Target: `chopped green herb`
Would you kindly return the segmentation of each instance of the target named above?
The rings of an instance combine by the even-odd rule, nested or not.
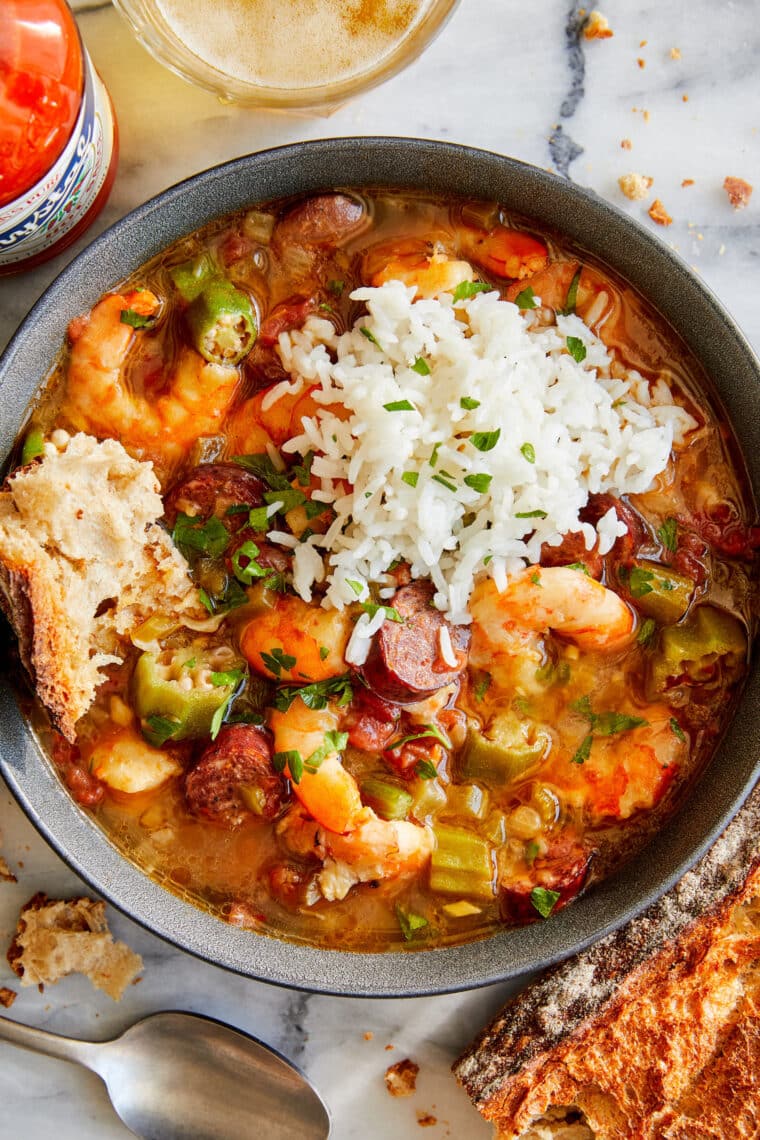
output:
[[[336,677],[304,686],[283,686],[278,689],[274,698],[274,705],[279,711],[287,712],[294,700],[299,697],[308,708],[318,710],[326,708],[330,697],[336,698],[339,707],[343,707],[351,703],[353,697],[352,676],[349,672]]]
[[[439,451],[441,446],[441,442],[439,441],[434,445],[433,450],[428,461],[429,465],[434,468],[437,464]]]
[[[530,899],[531,903],[537,912],[545,919],[551,915],[560,897],[560,893],[556,891],[541,887],[535,887],[531,892]]]
[[[486,672],[477,681],[474,688],[474,693],[475,699],[481,703],[492,683],[492,677],[490,673]]]
[[[489,474],[481,473],[476,473],[464,476],[464,483],[469,487],[478,493],[482,494],[487,492],[493,477]]]
[[[474,432],[470,437],[470,443],[478,450],[482,452],[488,452],[494,448],[500,437],[501,429],[495,429],[494,431],[486,432]]]
[[[245,585],[250,585],[254,580],[267,576],[269,570],[259,565],[256,559],[260,552],[259,547],[253,542],[249,540],[241,545],[232,556],[232,565],[236,578]],[[245,564],[241,563],[243,559],[247,560]]]
[[[515,297],[515,303],[520,310],[532,310],[536,308],[537,304],[532,286],[528,286]]]
[[[403,623],[405,619],[401,616],[395,608],[380,604],[369,602],[362,602],[360,605],[363,611],[368,614],[370,618],[374,618],[378,611],[383,611],[387,620],[399,623]]]
[[[672,517],[668,517],[656,531],[658,537],[663,547],[672,552],[676,551],[677,545],[678,521]]]
[[[287,490],[286,488],[264,492],[263,498],[268,505],[280,504],[277,509],[279,513],[286,513],[291,510],[303,505],[307,500],[303,492],[299,489],[288,486]]]
[[[143,732],[147,740],[156,747],[160,747],[174,736],[182,726],[178,719],[159,715],[152,715],[146,718],[143,728]]]
[[[525,859],[529,866],[532,866],[540,852],[539,844],[534,839],[527,842],[525,849]]]
[[[531,443],[527,442],[520,447],[521,454],[530,464],[535,464],[536,456],[534,447]]]
[[[330,730],[325,733],[324,742],[303,761],[303,769],[312,774],[316,773],[325,759],[334,752],[342,752],[346,747],[348,740],[348,734]]]
[[[387,403],[383,405],[384,409],[390,412],[403,411],[414,411],[415,409],[413,404],[407,399]]]
[[[582,765],[589,758],[594,736],[590,733],[586,735],[571,759],[571,763]]]
[[[325,646],[321,646],[319,649],[320,660],[324,661],[329,655],[329,648]]]
[[[542,519],[547,517],[547,512],[539,509],[526,512],[516,512],[515,518],[525,519],[534,518],[538,518]]]
[[[252,508],[249,513],[249,526],[256,531],[264,532],[268,529],[269,521],[267,507]]]
[[[292,473],[296,478],[300,486],[305,487],[309,486],[311,477],[311,469],[314,457],[314,450],[309,450],[303,457],[301,463],[293,466]]]
[[[298,750],[289,750],[274,753],[272,759],[273,766],[277,772],[283,773],[287,767],[292,783],[299,784],[303,773],[304,763],[301,754]]]
[[[594,732],[602,736],[614,735],[632,730],[641,726],[645,726],[649,723],[646,719],[608,710],[596,715],[593,724]]]
[[[636,566],[630,570],[629,581],[629,587],[631,594],[634,598],[640,598],[653,591],[653,587],[651,583],[654,577],[654,574],[642,567]]]
[[[586,359],[587,351],[586,346],[580,338],[569,335],[566,339],[566,343],[568,351],[575,361],[579,363]]]
[[[246,514],[250,511],[249,505],[241,504],[229,506],[225,512],[225,517],[229,517]]]
[[[670,728],[679,741],[686,744],[687,738],[681,726],[675,717],[671,717],[669,722]]]
[[[238,684],[244,675],[244,670],[241,666],[231,670],[215,672],[211,673],[210,678],[213,685],[219,687]]]
[[[411,367],[411,369],[420,375],[425,376],[430,375],[430,368],[426,360],[421,357],[417,357]]]
[[[194,656],[183,662],[182,667],[189,670],[195,668],[198,659]]]
[[[479,293],[493,291],[493,286],[484,282],[463,281],[459,283],[456,287],[453,293],[453,298],[454,302],[465,300]]]
[[[460,407],[465,410],[473,410],[480,406],[480,401],[470,397],[462,397],[460,400]]]
[[[428,920],[422,916],[413,912],[404,912],[397,903],[395,911],[400,928],[405,941],[411,941],[417,932],[428,925]]]
[[[361,334],[378,348],[381,352],[385,351],[371,330],[364,326],[359,329]]]
[[[156,317],[139,313],[131,309],[123,309],[120,314],[120,322],[125,324],[135,329],[152,328],[156,322]]]
[[[541,580],[539,572],[537,570],[532,572],[530,576],[530,580],[534,585],[541,586]]]
[[[235,695],[231,692],[224,702],[215,710],[210,727],[210,736],[213,742],[218,735]]]
[[[650,644],[656,632],[656,622],[651,618],[647,618],[642,624],[637,635],[637,643],[645,647]]]
[[[451,742],[445,733],[436,725],[431,723],[421,725],[421,732],[407,735],[389,744],[387,749],[394,751],[400,748],[404,745],[421,739],[432,738],[438,740],[446,749],[451,750],[452,746]]]
[[[419,472],[408,471],[410,472],[404,472],[401,477],[401,481],[412,487],[416,487],[418,482],[419,476]]]
[[[452,481],[450,477],[447,477],[446,473],[442,472],[432,476],[432,479],[445,487],[454,493],[457,489],[456,483]]]
[[[272,571],[264,581],[263,584],[266,588],[281,594],[288,594],[288,583],[286,574],[282,571]]]
[[[320,516],[331,509],[331,504],[317,500],[311,500],[307,499],[304,505],[306,519],[311,520]],[[367,493],[367,497],[371,497],[371,493]]]
[[[202,603],[209,613],[213,615],[216,611],[215,607],[209,595],[205,589],[202,586],[199,590],[199,597]]]
[[[212,558],[219,557],[227,548],[229,541],[229,534],[221,520],[214,515],[206,522],[180,512],[177,516],[172,534],[173,541],[189,561],[195,551]]]
[[[366,588],[364,584],[356,580],[350,579],[346,579],[347,584],[359,598],[364,593]]]
[[[622,397],[615,400],[611,405],[612,409],[616,409],[625,405],[627,401],[625,397]]]
[[[290,490],[290,483],[288,477],[281,471],[276,469],[268,453],[258,453],[254,454],[240,455],[232,457],[232,461],[264,480],[272,490]]]
[[[340,297],[343,292],[346,283],[342,280],[334,279],[328,282],[328,290],[337,297]]]
[[[583,573],[587,576],[590,576],[588,569],[583,563],[579,562],[573,562],[575,563],[568,564],[567,568],[579,571]]]
[[[437,770],[435,766],[431,761],[422,759],[416,763],[414,771],[419,778],[424,780],[435,779],[437,776]]]
[[[273,647],[271,653],[261,652],[260,655],[265,666],[272,674],[279,678],[282,671],[290,671],[296,664],[297,658],[285,653],[283,649],[278,647]]]
[[[583,267],[579,266],[572,279],[565,299],[564,307],[557,312],[561,315],[573,315],[576,311],[577,299],[579,284]]]
[[[324,301],[319,303],[317,310],[327,312],[331,314],[335,314],[335,310],[332,305]]]

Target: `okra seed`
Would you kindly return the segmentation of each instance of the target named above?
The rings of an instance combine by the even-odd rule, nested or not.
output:
[[[520,805],[510,813],[507,826],[510,834],[518,838],[527,840],[533,838],[541,832],[543,825],[541,817],[535,809],[527,805]]]

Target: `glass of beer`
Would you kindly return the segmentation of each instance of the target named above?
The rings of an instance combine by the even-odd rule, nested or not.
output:
[[[161,62],[181,76],[231,102],[271,108],[329,110],[358,93],[384,81],[415,59],[445,24],[459,0],[113,0],[142,43]]]

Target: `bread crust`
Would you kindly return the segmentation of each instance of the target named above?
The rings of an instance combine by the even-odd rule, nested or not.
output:
[[[756,1090],[760,1077],[760,855],[755,838],[760,830],[760,792],[758,788],[712,849],[670,892],[631,923],[532,984],[504,1008],[453,1068],[481,1114],[495,1124],[498,1138],[523,1138],[554,1109],[571,1120],[573,1108],[587,1130],[582,1134],[613,1140],[689,1140],[705,1137],[746,1140],[760,1136],[760,1105]]]

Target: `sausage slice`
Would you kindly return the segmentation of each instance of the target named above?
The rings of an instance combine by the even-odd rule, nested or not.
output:
[[[452,624],[432,604],[434,589],[430,582],[417,580],[397,590],[390,604],[403,620],[399,622],[387,620],[378,632],[363,671],[364,677],[371,689],[385,699],[400,704],[411,703],[427,697],[456,680],[466,665],[471,636],[469,628]],[[457,662],[455,668],[447,663],[442,654],[442,630],[447,630]]]
[[[217,516],[229,530],[234,531],[248,521],[245,513],[226,515],[229,507],[243,505],[257,508],[263,504],[264,485],[257,476],[233,463],[210,463],[198,465],[169,489],[164,500],[165,517],[169,526],[173,527],[179,512],[207,521],[212,515]]]
[[[236,828],[252,818],[273,819],[281,809],[285,793],[284,781],[272,768],[271,759],[272,754],[270,736],[256,725],[236,724],[222,727],[216,740],[205,749],[196,765],[185,777],[185,794],[189,810],[194,814],[230,829]],[[248,790],[249,801],[254,800],[259,810],[252,811],[241,794],[241,789]]]

